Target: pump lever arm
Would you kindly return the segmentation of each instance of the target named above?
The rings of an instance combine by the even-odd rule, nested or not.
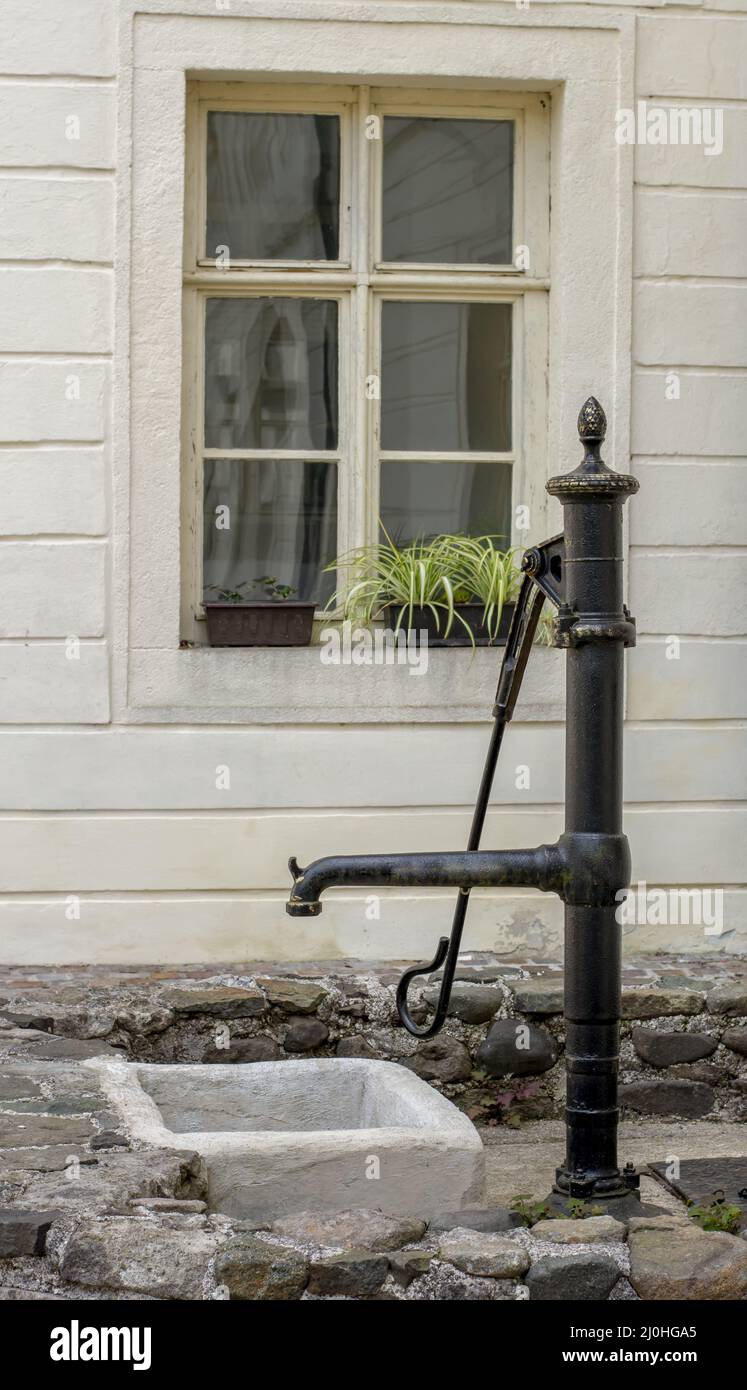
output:
[[[494,723],[471,826],[467,849],[474,852],[479,848],[504,730],[513,713],[543,605],[546,597],[557,603],[558,599],[541,584],[535,571],[546,568],[543,552],[548,548],[562,549],[562,535],[525,554],[522,564],[524,576],[507,638],[493,711]],[[440,1031],[447,1013],[469,899],[469,889],[459,889],[449,937],[440,937],[433,961],[410,968],[403,974],[396,992],[397,1009],[402,1024],[415,1038],[428,1038]],[[422,1029],[415,1023],[409,1011],[407,997],[410,984],[416,977],[431,974],[445,963],[444,972],[433,1021]]]

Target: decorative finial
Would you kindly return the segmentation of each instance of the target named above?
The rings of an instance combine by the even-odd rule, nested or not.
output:
[[[594,442],[601,443],[605,439],[607,426],[607,422],[604,410],[594,396],[590,396],[585,402],[579,413],[578,420],[578,430],[579,438],[583,444]]]
[[[581,494],[603,496],[618,495],[624,498],[638,490],[638,481],[631,476],[617,473],[610,469],[600,457],[600,449],[606,435],[607,423],[605,412],[596,398],[591,395],[583,404],[578,417],[578,435],[584,450],[584,456],[579,466],[570,473],[551,478],[546,486],[549,494],[562,498]]]

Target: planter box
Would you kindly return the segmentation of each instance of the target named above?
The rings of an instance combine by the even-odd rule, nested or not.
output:
[[[208,601],[204,603],[210,646],[305,646],[311,642],[315,602],[279,601],[258,601],[235,603]]]
[[[475,646],[501,646],[505,644],[515,606],[512,602],[504,605],[498,630],[492,641],[482,620],[483,608],[482,603],[457,603],[454,609],[468,624],[473,633]],[[428,607],[413,606],[412,631],[416,633],[422,630],[428,631],[428,647],[471,647],[470,637],[455,617],[449,635],[445,637],[438,629],[436,617]],[[384,611],[385,626],[394,631],[401,605],[387,605]],[[442,630],[446,619],[446,614],[438,610],[438,619]]]
[[[209,1209],[250,1220],[270,1220],[303,1210],[330,1211],[373,1205],[392,1215],[429,1216],[479,1202],[483,1196],[484,1158],[480,1137],[469,1119],[424,1081],[397,1063],[359,1059],[310,1059],[297,1061],[218,1065],[150,1065],[94,1060],[85,1064],[97,1077],[130,1136],[141,1143],[176,1150],[195,1150],[204,1157],[208,1173]],[[367,1178],[367,1161],[373,1154],[381,1161],[379,1181]]]

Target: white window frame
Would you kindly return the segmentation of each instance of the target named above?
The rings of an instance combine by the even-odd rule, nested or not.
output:
[[[534,340],[530,320],[549,315],[549,358],[541,367],[544,423],[535,434],[531,414],[522,435],[537,496],[528,545],[561,528],[560,509],[552,498],[543,512],[546,478],[575,467],[579,456],[576,422],[579,404],[592,392],[600,396],[610,421],[604,457],[625,472],[630,462],[633,180],[634,149],[604,138],[589,140],[589,131],[614,131],[617,111],[634,105],[636,16],[628,10],[586,6],[582,17],[571,7],[420,3],[407,7],[385,0],[344,8],[335,0],[285,0],[271,12],[243,5],[221,12],[208,0],[118,0],[115,313],[111,433],[110,669],[112,717],[119,722],[182,725],[414,725],[482,722],[495,696],[496,652],[432,650],[427,679],[413,679],[406,667],[325,666],[317,649],[218,649],[180,644],[185,565],[182,500],[185,357],[183,248],[187,157],[185,107],[189,82],[333,83],[350,81],[489,93],[551,94],[552,295],[524,293],[525,342]],[[563,718],[563,654],[557,649],[537,647],[522,688],[521,721],[555,721]],[[589,209],[603,205],[604,216],[589,216]]]
[[[337,465],[338,554],[377,539],[379,461],[409,456],[426,467],[431,460],[497,463],[512,467],[512,545],[524,545],[528,534],[516,527],[517,508],[528,505],[532,535],[542,531],[545,512],[544,457],[531,450],[546,434],[549,237],[549,98],[538,94],[477,92],[426,88],[192,82],[187,90],[183,327],[184,335],[182,490],[182,639],[205,641],[202,600],[203,457],[268,458],[268,450],[205,449],[204,441],[204,315],[207,298],[267,295],[337,300],[339,320],[339,425],[336,451],[274,450],[273,458],[329,460]],[[452,454],[379,450],[380,401],[366,398],[365,381],[379,374],[381,304],[387,300],[508,303],[512,305],[512,448],[504,452],[459,451]],[[233,259],[224,268],[205,253],[207,112],[216,110],[332,114],[340,119],[340,255],[335,262]],[[514,127],[512,246],[529,246],[531,270],[504,265],[389,263],[381,261],[383,141],[380,136],[386,114],[512,120]],[[369,117],[378,117],[379,138],[368,138]]]

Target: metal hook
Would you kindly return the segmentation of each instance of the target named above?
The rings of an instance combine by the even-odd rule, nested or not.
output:
[[[422,1029],[413,1021],[407,1003],[407,995],[410,984],[414,978],[432,973],[440,968],[447,956],[450,942],[449,937],[443,937],[439,940],[435,956],[429,964],[412,967],[404,973],[399,982],[396,993],[396,1004],[399,1016],[403,1024],[412,1035],[421,1038],[430,1037],[440,1029],[447,1012],[451,987],[451,981],[445,973],[442,983],[434,1019],[430,1025]]]

